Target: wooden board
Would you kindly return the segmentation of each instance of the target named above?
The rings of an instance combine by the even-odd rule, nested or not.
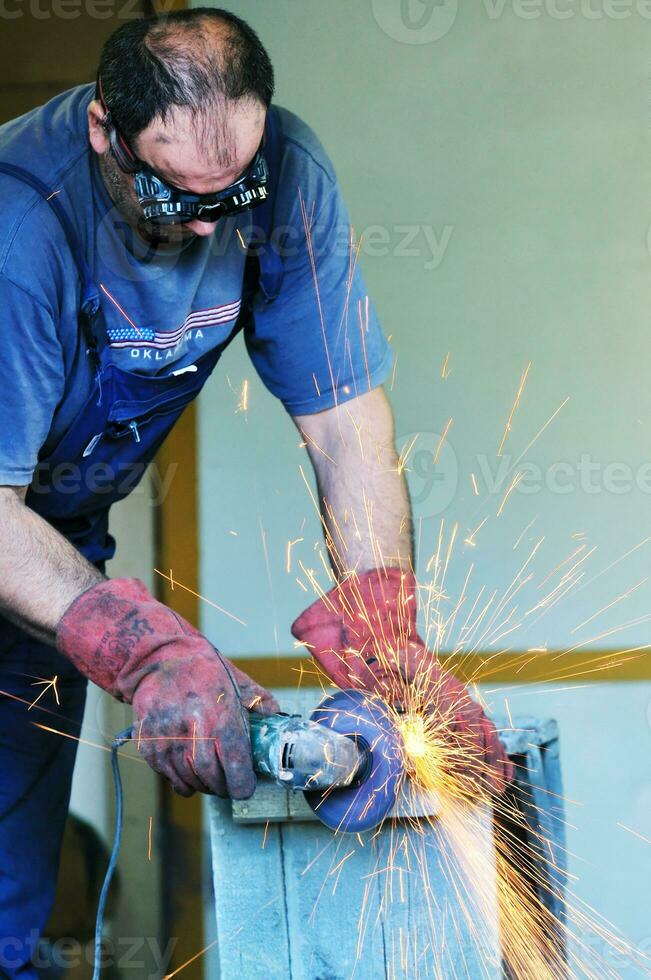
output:
[[[419,980],[425,978],[488,980],[500,977],[492,843],[492,815],[488,809],[480,818],[481,835],[474,840],[488,884],[481,916],[467,917],[460,906],[459,894],[473,887],[463,877],[444,820],[406,823],[392,822],[383,832],[364,835],[335,835],[320,824],[294,820],[258,824],[234,823],[230,801],[210,800],[209,807],[219,962],[222,980]],[[299,692],[276,691],[283,709],[303,713],[314,706],[316,692]]]
[[[269,780],[259,778],[258,785],[252,797],[245,801],[232,801],[231,808],[234,823],[259,824],[282,822],[318,822],[317,816],[307,803],[301,791],[290,791]],[[392,819],[419,818],[436,815],[439,808],[439,802],[434,794],[412,788],[409,792],[402,791],[389,816]]]

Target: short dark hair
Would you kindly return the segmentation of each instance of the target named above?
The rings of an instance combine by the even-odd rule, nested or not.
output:
[[[159,16],[130,21],[118,28],[107,40],[102,50],[99,67],[104,99],[111,112],[113,122],[129,143],[156,118],[164,120],[175,107],[184,108],[196,116],[204,115],[221,102],[246,98],[258,100],[268,108],[274,93],[274,70],[268,54],[255,31],[245,22],[230,12],[217,8],[194,8]],[[206,29],[215,26],[223,31],[217,53]]]

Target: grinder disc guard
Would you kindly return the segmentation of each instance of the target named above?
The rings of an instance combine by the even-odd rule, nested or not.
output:
[[[355,833],[373,829],[383,821],[394,806],[403,767],[400,737],[390,719],[388,708],[380,699],[360,690],[340,690],[324,699],[311,716],[311,720],[356,741],[359,747],[366,750],[367,763],[352,786],[304,791],[306,800],[321,822],[334,831]]]

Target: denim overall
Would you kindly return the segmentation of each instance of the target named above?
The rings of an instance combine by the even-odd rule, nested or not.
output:
[[[40,461],[25,502],[59,531],[88,559],[102,570],[116,549],[108,530],[109,507],[133,489],[185,407],[197,396],[226,346],[250,316],[253,294],[259,285],[262,302],[273,302],[280,289],[283,271],[280,256],[270,247],[260,249],[257,258],[247,256],[242,313],[229,337],[222,345],[198,358],[193,370],[161,377],[136,375],[111,363],[100,297],[72,223],[55,195],[34,174],[9,164],[0,163],[0,171],[30,185],[47,200],[59,219],[79,271],[81,293],[79,320],[96,380],[87,401],[55,449]],[[36,980],[38,973],[31,961],[53,901],[63,829],[68,807],[73,767],[85,703],[86,679],[52,647],[35,640],[0,616],[0,977]],[[277,112],[272,108],[268,114],[265,135],[265,153],[270,173],[270,192],[266,203],[256,210],[255,223],[263,232],[262,241],[269,243],[282,140]],[[33,682],[58,676],[59,708],[51,697],[28,712],[28,707],[43,688]],[[36,728],[35,721],[74,737],[68,738]]]

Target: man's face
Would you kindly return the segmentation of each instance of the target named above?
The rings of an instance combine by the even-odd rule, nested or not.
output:
[[[141,160],[166,182],[179,189],[198,194],[212,193],[228,187],[248,168],[262,140],[266,113],[262,103],[241,99],[225,108],[217,139],[213,127],[206,131],[189,113],[179,110],[170,114],[165,122],[156,119],[134,140],[132,149]],[[123,172],[119,167],[109,148],[107,139],[102,140],[103,131],[97,131],[93,124],[93,102],[89,112],[91,144],[99,155],[101,173],[111,197],[131,226],[146,240],[183,244],[197,237],[211,235],[217,225],[196,220],[182,224],[158,226],[144,219],[134,188],[134,176]]]

